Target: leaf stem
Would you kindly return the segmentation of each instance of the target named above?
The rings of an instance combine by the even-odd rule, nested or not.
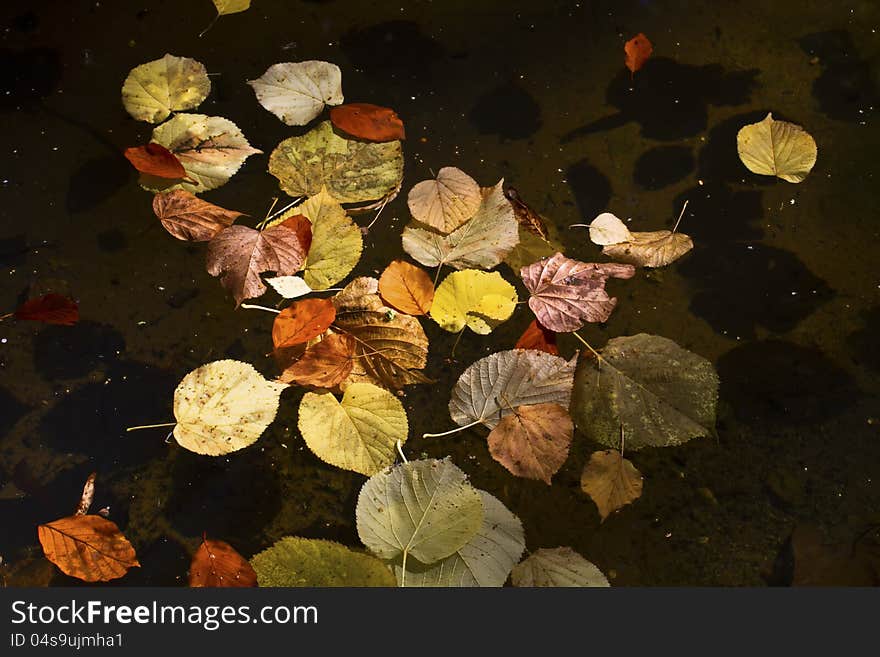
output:
[[[372,221],[366,226],[366,231],[369,231],[379,218],[382,212],[388,203],[390,199],[390,195],[385,197],[385,200],[384,200]]]
[[[14,312],[10,312],[0,316],[0,321],[2,321],[14,315]]]
[[[439,433],[426,433],[421,437],[426,438],[441,437],[454,434],[460,432],[477,425],[482,423],[485,420],[482,417],[466,425],[458,427],[454,429],[445,432]]]
[[[246,304],[242,303],[244,304],[240,304],[240,307],[246,309],[254,309],[261,310],[272,313],[277,314],[281,314],[279,310],[255,304]]]
[[[589,228],[590,228],[590,224],[571,224],[573,225],[569,225],[568,228],[580,227]]]
[[[408,463],[409,462],[402,450],[402,443],[400,439],[399,438],[396,442],[396,446],[399,454],[400,454],[401,458],[404,463]]]
[[[166,422],[168,423],[163,423],[144,425],[129,427],[126,430],[127,432],[144,429],[164,427],[171,426],[175,426],[178,422]]]
[[[203,31],[199,33],[198,37],[200,38],[211,29],[219,18],[220,16],[219,12],[218,12],[209,24]]]
[[[673,235],[675,233],[681,221],[684,214],[689,201],[685,200],[684,204],[678,219],[672,231]]]
[[[404,550],[402,554],[401,578],[400,587],[403,588],[407,585],[405,583],[406,575],[406,564],[408,552],[407,550]]]
[[[604,362],[604,358],[585,340],[575,331],[570,332],[584,345],[588,348],[599,361]]]

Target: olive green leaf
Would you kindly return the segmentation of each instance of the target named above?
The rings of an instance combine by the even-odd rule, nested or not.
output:
[[[210,91],[211,84],[204,65],[194,59],[166,54],[163,58],[140,65],[131,70],[123,85],[122,92],[122,102],[129,114],[136,119],[154,123],[161,123],[173,112],[195,108],[206,98]]]
[[[764,175],[773,175],[792,183],[798,183],[804,180],[815,164],[817,157],[817,145],[812,136],[796,124],[774,120],[770,112],[761,122],[744,126],[737,134],[737,148],[739,156],[744,165],[752,172]]]

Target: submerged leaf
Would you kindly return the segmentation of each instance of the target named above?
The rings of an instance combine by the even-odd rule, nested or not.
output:
[[[18,307],[13,314],[16,319],[23,320],[38,321],[50,324],[73,326],[79,319],[78,303],[73,300],[55,293],[50,293],[43,296],[28,300]]]
[[[486,335],[511,316],[516,307],[517,297],[515,288],[501,277],[498,272],[486,272],[470,269],[451,273],[437,288],[429,315],[444,329],[455,333],[461,331],[466,326],[478,334]]]
[[[409,192],[407,201],[409,209],[416,221],[426,225],[445,235],[456,229],[474,216],[481,205],[482,199],[480,188],[476,181],[459,169],[452,167],[444,167],[439,170],[436,179],[419,182]]]
[[[224,541],[204,538],[193,556],[189,571],[189,587],[252,587],[257,586],[257,575],[251,565],[230,545]]]
[[[106,581],[123,577],[131,567],[140,566],[134,548],[113,522],[98,515],[84,515],[80,514],[63,518],[38,526],[38,537],[46,557],[66,574],[87,582]]]
[[[596,504],[602,521],[615,511],[636,500],[641,496],[643,483],[641,474],[636,467],[617,450],[595,451],[591,456],[581,475],[581,489],[589,495]]]
[[[404,124],[393,109],[365,103],[351,103],[331,109],[330,114],[331,121],[335,127],[357,138],[377,142],[384,142],[405,139]]]
[[[378,287],[380,295],[385,302],[402,312],[412,315],[424,315],[428,313],[432,305],[435,292],[434,285],[431,279],[425,271],[405,261],[395,260],[386,267],[379,280]]]
[[[514,408],[512,413],[502,418],[488,436],[489,451],[493,458],[516,476],[541,480],[550,486],[552,476],[561,468],[568,456],[574,429],[572,420],[566,408],[556,403],[542,403]]]
[[[187,241],[209,241],[225,228],[231,225],[242,213],[220,207],[200,199],[189,192],[178,189],[170,192],[155,194],[153,201],[153,211],[166,230],[177,239]]]
[[[557,547],[559,548],[537,550],[513,569],[512,582],[515,587],[610,587],[608,580],[598,568],[569,547]]]
[[[205,99],[210,91],[211,84],[204,65],[194,59],[166,54],[163,58],[140,65],[131,70],[123,85],[122,92],[122,102],[129,114],[136,119],[154,123],[161,123],[173,112],[195,108]]]
[[[294,63],[280,63],[270,66],[260,78],[247,82],[255,91],[259,103],[287,125],[305,125],[320,114],[326,105],[338,105],[343,102],[341,82],[341,71],[337,65],[322,61],[311,60]]]
[[[792,183],[801,183],[811,171],[817,159],[817,146],[813,137],[800,126],[788,122],[774,120],[770,112],[763,121],[745,126],[737,133],[737,148],[740,159],[749,170],[755,173],[765,175],[773,175]]]
[[[542,351],[554,355],[559,355],[559,352],[556,341],[556,333],[542,326],[537,320],[533,320],[519,339],[515,345],[515,349],[529,349]]]

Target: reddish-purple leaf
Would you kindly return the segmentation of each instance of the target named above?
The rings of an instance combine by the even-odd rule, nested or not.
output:
[[[41,297],[29,300],[23,304],[13,313],[17,319],[39,321],[50,324],[67,325],[74,325],[79,320],[78,306],[76,302],[61,295],[51,293]]]

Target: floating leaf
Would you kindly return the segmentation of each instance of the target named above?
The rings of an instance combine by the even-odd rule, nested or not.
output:
[[[134,549],[115,523],[100,516],[79,514],[63,518],[38,526],[38,536],[46,557],[66,574],[88,582],[107,581],[124,576],[129,569],[140,565]]]
[[[630,232],[620,219],[610,213],[601,213],[589,226],[590,238],[593,243],[604,246],[603,254],[625,263],[647,267],[661,267],[672,263],[693,248],[693,242],[688,235],[667,230],[644,232]]]
[[[357,347],[357,343],[353,336],[346,334],[329,334],[319,342],[309,347],[301,357],[292,365],[286,368],[279,378],[281,382],[321,388],[333,388],[337,386],[349,376],[353,368],[353,363]]]
[[[335,542],[318,539],[308,539],[288,536],[279,540],[271,547],[257,554],[251,559],[260,587],[395,587],[395,578],[387,566],[373,556],[352,550]]]
[[[221,284],[232,293],[238,306],[243,300],[259,297],[267,290],[260,277],[261,272],[273,272],[280,275],[291,275],[299,271],[306,259],[306,250],[300,240],[304,230],[302,223],[308,223],[303,217],[296,216],[260,232],[246,226],[234,225],[224,229],[209,242],[206,259],[207,271],[211,276],[221,276]]]
[[[533,320],[519,339],[515,345],[515,349],[530,349],[542,351],[554,355],[559,355],[559,351],[556,342],[556,333],[547,329],[540,324],[537,320]]]
[[[435,180],[428,180],[417,183],[409,192],[407,204],[415,220],[428,226],[445,235],[456,229],[474,216],[481,205],[482,199],[480,187],[469,175],[454,167],[443,167],[439,171]]]
[[[644,64],[651,55],[653,51],[653,47],[649,39],[642,33],[640,33],[625,43],[625,65],[633,74],[642,68]]]
[[[357,530],[361,541],[376,555],[388,561],[402,556],[402,566],[405,571],[407,556],[412,556],[426,566],[451,555],[468,543],[482,526],[484,513],[480,493],[467,482],[466,475],[448,460],[427,459],[406,462],[384,470],[373,476],[364,484],[359,494],[356,511]]]
[[[161,123],[173,112],[195,108],[204,101],[210,91],[211,84],[204,65],[193,59],[166,54],[163,58],[140,65],[131,70],[122,87],[122,102],[129,114],[136,119],[154,123]]]
[[[515,288],[502,278],[498,272],[486,272],[469,269],[452,273],[438,286],[429,315],[444,329],[451,332],[459,332],[466,326],[478,334],[488,334],[501,323],[510,317],[516,307],[517,297]]]
[[[64,325],[70,326],[76,324],[79,319],[78,303],[73,300],[55,293],[50,293],[43,296],[29,300],[23,303],[13,314],[16,319],[38,321],[49,324]]]
[[[498,352],[476,361],[463,372],[453,389],[449,407],[451,419],[460,427],[477,421],[493,430],[501,419],[513,412],[514,408],[536,404],[553,403],[568,408],[571,396],[575,364],[574,358],[570,361],[537,350],[516,350]]]
[[[574,429],[572,420],[566,408],[556,403],[543,403],[514,408],[512,413],[502,418],[488,436],[489,451],[493,458],[513,474],[517,476],[541,480],[550,486],[552,476],[561,468],[568,456]]]
[[[601,352],[602,357],[600,363],[584,352],[579,360],[570,410],[577,426],[596,442],[612,447],[618,447],[621,425],[627,437],[627,448],[636,450],[646,446],[659,447],[676,445],[713,433],[719,381],[711,361],[680,347],[668,338],[645,334],[611,339]]]
[[[243,557],[230,545],[223,541],[204,538],[193,556],[189,571],[189,587],[252,587],[257,586],[257,577],[256,573],[248,561]]]
[[[369,383],[353,383],[346,388],[341,403],[329,392],[305,394],[300,404],[298,428],[308,446],[314,454],[329,464],[369,476],[373,475],[395,462],[397,441],[404,443],[408,436],[408,423],[405,410],[396,396],[384,389]]]
[[[336,316],[336,309],[331,299],[313,298],[296,301],[277,315],[273,323],[272,334],[273,345],[276,350],[284,349],[300,344],[304,344],[325,332],[333,322]]]
[[[75,510],[74,515],[84,515],[88,513],[94,498],[96,472],[92,472],[88,477],[84,485],[83,491],[79,502]]]
[[[290,196],[316,196],[325,186],[330,195],[340,203],[360,203],[384,198],[397,191],[403,177],[403,155],[400,141],[373,143],[344,138],[335,133],[330,121],[324,121],[304,135],[289,138],[281,142],[271,154],[269,164],[269,172],[279,179],[281,188]]]
[[[608,580],[598,568],[569,547],[557,547],[559,548],[537,550],[513,569],[512,582],[515,587],[610,587]]]
[[[752,172],[763,175],[773,175],[792,183],[798,183],[804,180],[815,164],[817,157],[817,146],[813,137],[800,126],[788,122],[774,120],[770,112],[763,121],[745,126],[737,133],[737,148],[739,156],[744,165]]]
[[[363,240],[361,231],[338,202],[323,187],[316,196],[311,197],[292,211],[300,212],[312,222],[312,245],[308,252],[304,270],[304,280],[312,288],[318,290],[329,288],[346,277],[359,262],[363,248]]]
[[[351,103],[331,109],[330,114],[331,121],[335,127],[357,138],[377,142],[384,142],[405,139],[405,132],[403,123],[394,110],[388,108],[366,103]]]
[[[291,299],[300,297],[313,291],[311,287],[306,283],[302,277],[296,276],[280,276],[266,279],[266,282],[279,294],[286,299]]]
[[[147,145],[128,148],[124,151],[124,155],[138,172],[161,178],[176,179],[183,179],[187,177],[183,166],[175,155],[163,146],[155,143],[148,143]]]
[[[188,241],[209,241],[225,228],[231,225],[242,213],[226,209],[202,200],[189,192],[178,189],[170,192],[155,194],[153,201],[153,210],[165,229],[177,239]]]
[[[549,259],[537,262],[522,269],[521,274],[524,284],[531,294],[529,306],[543,326],[557,332],[570,332],[579,329],[587,322],[603,322],[607,320],[616,304],[616,298],[609,297],[603,286],[609,277],[630,278],[635,274],[634,266],[614,263],[599,264],[579,262],[558,253]]]
[[[595,502],[603,522],[613,512],[641,497],[643,482],[641,474],[636,467],[617,450],[595,451],[591,456],[581,475],[581,488]]]
[[[219,16],[246,11],[250,6],[252,0],[211,0],[217,9]]]
[[[518,204],[512,202],[519,225],[518,232],[519,242],[507,254],[504,258],[504,262],[509,265],[514,272],[518,274],[523,267],[559,252],[563,252],[564,248],[555,224],[537,214],[537,219],[530,217],[523,219],[522,209],[517,213]],[[541,229],[546,238],[540,235],[532,223],[539,220]],[[512,189],[508,189],[506,193],[508,198]]]
[[[413,561],[408,561],[405,579],[400,564],[394,565],[398,582],[410,587],[500,587],[504,585],[513,567],[520,558],[525,547],[524,535],[521,521],[496,498],[484,491],[480,491],[484,511],[482,526],[469,541],[450,556],[430,566],[425,566]]]
[[[320,114],[326,105],[338,105],[343,102],[343,96],[341,82],[341,71],[337,65],[322,61],[312,60],[294,63],[280,63],[270,66],[260,78],[247,82],[253,88],[260,104],[288,125],[305,125]]]
[[[590,239],[594,244],[601,245],[609,245],[632,241],[633,238],[631,233],[624,223],[612,213],[605,212],[598,215],[589,225],[589,233]]]
[[[250,155],[263,152],[250,146],[240,129],[228,119],[197,114],[178,114],[154,129],[151,141],[165,147],[175,155],[183,166],[190,182],[173,182],[157,177],[142,175],[140,183],[146,190],[157,192],[181,189],[195,193],[199,193],[216,188],[226,183],[238,170]]]
[[[515,216],[521,228],[525,228],[531,234],[545,241],[549,241],[550,237],[548,228],[544,219],[523,200],[519,193],[515,188],[509,187],[504,193],[506,198],[511,202]]]
[[[425,271],[403,260],[395,260],[386,267],[379,280],[378,289],[383,300],[391,306],[402,312],[412,315],[426,315],[430,310],[435,292],[433,282]]]
[[[204,365],[188,373],[176,388],[174,395],[174,413],[177,423],[172,434],[181,446],[195,453],[215,456],[231,453],[253,444],[274,419],[278,408],[280,395],[287,385],[266,380],[251,364],[233,360],[219,360]]]

